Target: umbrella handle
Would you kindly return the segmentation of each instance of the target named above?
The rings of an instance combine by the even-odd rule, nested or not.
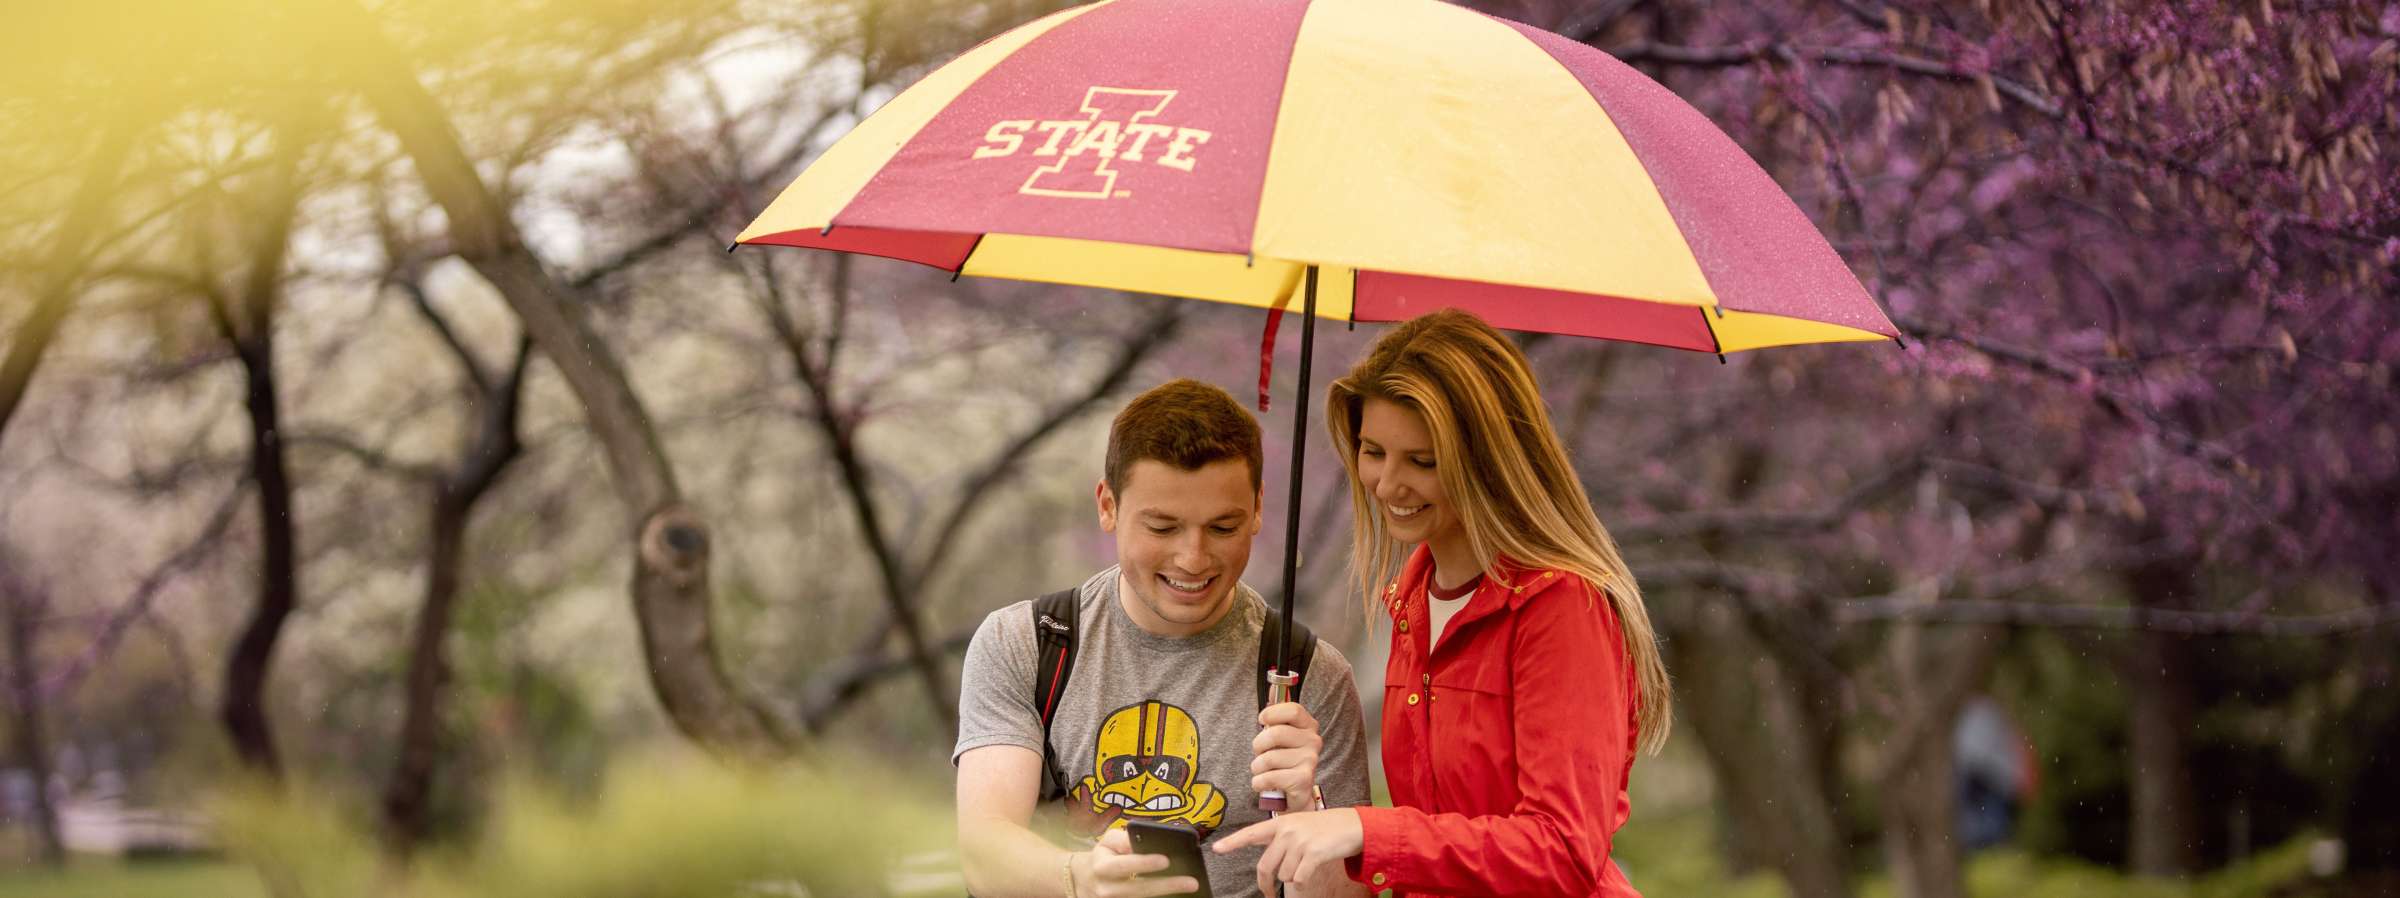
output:
[[[1299,680],[1298,674],[1278,669],[1267,672],[1268,690],[1267,705],[1273,705],[1295,700],[1294,691]],[[1271,818],[1289,809],[1287,799],[1281,790],[1263,790],[1258,795],[1258,808],[1269,813]]]

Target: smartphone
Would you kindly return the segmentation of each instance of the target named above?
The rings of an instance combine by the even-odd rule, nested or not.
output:
[[[1168,867],[1156,873],[1145,874],[1145,878],[1161,878],[1190,875],[1198,885],[1197,892],[1180,893],[1205,898],[1213,898],[1207,869],[1201,851],[1197,831],[1188,826],[1127,819],[1125,824],[1133,851],[1138,854],[1162,855],[1169,859]]]

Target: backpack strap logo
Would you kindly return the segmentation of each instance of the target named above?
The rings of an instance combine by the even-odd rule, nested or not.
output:
[[[1045,634],[1062,638],[1072,638],[1073,627],[1050,614],[1037,612],[1035,623],[1038,630]]]

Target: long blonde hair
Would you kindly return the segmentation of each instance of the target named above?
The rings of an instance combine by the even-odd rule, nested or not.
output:
[[[1445,309],[1407,321],[1378,340],[1364,361],[1328,387],[1326,419],[1332,441],[1348,472],[1354,517],[1352,577],[1373,616],[1381,587],[1396,577],[1406,557],[1403,544],[1391,537],[1357,466],[1358,433],[1365,399],[1379,397],[1419,412],[1432,435],[1438,481],[1460,514],[1471,553],[1482,570],[1491,571],[1498,556],[1529,567],[1572,572],[1602,591],[1619,621],[1638,687],[1636,719],[1641,749],[1655,754],[1672,726],[1671,687],[1638,586],[1611,536],[1599,521],[1557,435],[1524,354],[1508,338],[1469,312]]]

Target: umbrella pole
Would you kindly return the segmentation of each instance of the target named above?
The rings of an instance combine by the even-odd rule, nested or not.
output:
[[[1266,674],[1267,703],[1271,705],[1297,700],[1298,677],[1289,671],[1288,658],[1293,630],[1293,606],[1296,589],[1304,452],[1307,439],[1307,415],[1318,268],[1311,264],[1306,270],[1298,398],[1294,403],[1294,422],[1287,507],[1286,547],[1283,570],[1280,626],[1274,634],[1276,643],[1273,668]],[[1262,790],[1258,795],[1258,807],[1275,817],[1289,808],[1287,798],[1280,790]],[[1313,806],[1313,796],[1300,796],[1304,808]]]
[[[1277,673],[1288,671],[1287,657],[1296,586],[1301,513],[1304,449],[1308,441],[1307,424],[1311,382],[1311,358],[1313,354],[1313,325],[1316,314],[1318,268],[1314,264],[1307,266],[1305,274],[1302,337],[1297,395],[1293,404],[1294,412],[1289,483],[1286,511],[1287,522],[1281,604],[1285,632],[1278,640],[1274,669]]]

